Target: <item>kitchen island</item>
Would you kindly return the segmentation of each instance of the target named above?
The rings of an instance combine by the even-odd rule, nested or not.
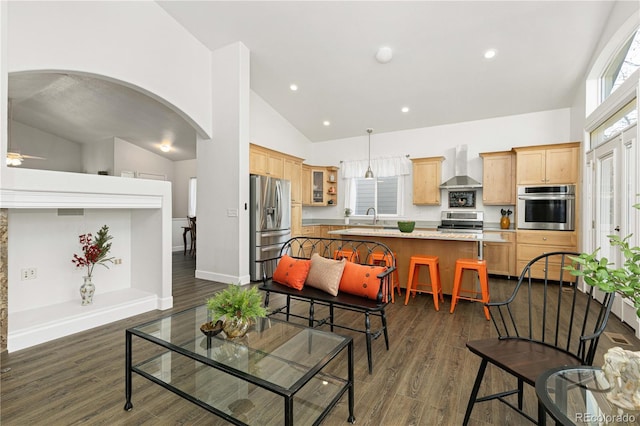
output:
[[[419,254],[439,256],[440,272],[443,293],[450,295],[452,291],[455,271],[455,263],[458,258],[482,258],[482,242],[507,242],[495,234],[444,232],[417,229],[410,233],[403,233],[396,229],[364,228],[349,228],[349,229],[330,231],[330,235],[336,238],[343,236],[353,239],[372,240],[386,244],[396,255],[396,260],[401,286],[406,289],[410,257]],[[467,271],[464,275],[463,288],[471,288],[475,285],[474,274]],[[425,268],[421,268],[420,277],[420,282],[429,282]]]

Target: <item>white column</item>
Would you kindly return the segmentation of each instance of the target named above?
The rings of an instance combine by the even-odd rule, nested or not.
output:
[[[197,246],[196,277],[232,284],[249,283],[249,237],[248,232],[249,216],[245,205],[249,200],[249,136],[250,132],[249,109],[250,96],[249,67],[250,51],[241,43],[237,42],[212,52],[212,62],[213,136],[211,140],[198,139],[197,152],[198,165],[197,210]]]

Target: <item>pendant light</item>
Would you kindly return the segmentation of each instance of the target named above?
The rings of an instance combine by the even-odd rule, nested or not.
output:
[[[369,136],[368,135],[369,157],[369,161],[368,168],[365,174],[365,179],[373,179],[374,177],[373,173],[371,169],[371,161],[370,146],[371,148],[370,140],[371,134],[374,130],[371,128],[366,129],[366,130]]]

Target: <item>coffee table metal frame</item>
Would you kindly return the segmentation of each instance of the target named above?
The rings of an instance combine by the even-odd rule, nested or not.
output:
[[[354,410],[354,372],[353,339],[347,336],[339,336],[343,339],[315,365],[309,368],[302,377],[289,387],[285,387],[214,360],[186,348],[184,342],[178,345],[166,340],[139,330],[168,318],[172,318],[196,309],[207,309],[201,306],[180,312],[127,329],[125,339],[126,350],[125,357],[125,393],[126,401],[124,409],[129,412],[133,407],[132,400],[132,373],[136,373],[191,402],[217,415],[234,424],[241,425],[247,424],[242,421],[159,378],[139,368],[149,360],[133,365],[133,336],[150,342],[168,350],[165,354],[174,352],[234,377],[278,395],[284,398],[284,423],[288,426],[294,424],[294,398],[298,392],[317,375],[346,348],[347,352],[347,379],[330,376],[342,384],[331,401],[314,422],[314,426],[320,423],[348,390],[349,423],[355,423]],[[312,334],[324,333],[333,335],[333,333],[305,327],[296,324],[269,318],[264,318],[257,321],[281,323],[283,327],[294,327],[298,329],[308,330],[310,343],[313,338]],[[207,337],[203,335],[198,338],[207,339],[207,348],[211,347],[212,340],[220,337]]]

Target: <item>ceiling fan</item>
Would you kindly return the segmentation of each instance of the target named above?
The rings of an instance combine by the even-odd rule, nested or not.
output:
[[[7,152],[6,160],[6,164],[12,166],[20,166],[25,159],[34,159],[45,160],[45,158],[43,157],[34,156],[28,155],[24,155],[17,152]]]
[[[22,154],[20,152],[11,150],[12,134],[11,135],[12,123],[12,101],[10,98],[8,101],[8,135],[9,147],[6,158],[6,164],[10,166],[20,166],[25,159],[34,159],[45,160],[45,158],[41,157]]]

